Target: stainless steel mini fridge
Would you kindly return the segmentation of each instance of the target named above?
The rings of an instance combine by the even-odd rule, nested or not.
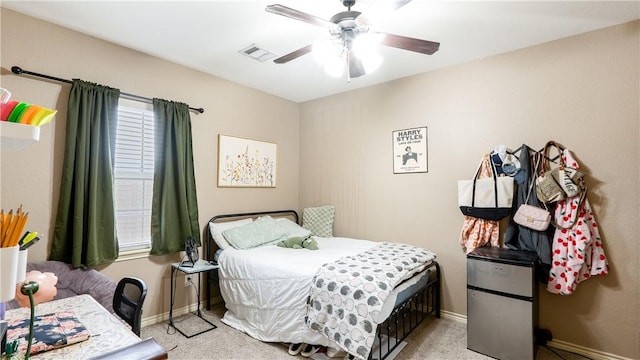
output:
[[[535,359],[536,343],[535,335],[538,322],[538,302],[535,266],[537,256],[536,252],[510,250],[498,248],[484,247],[475,250],[467,255],[467,348],[474,351],[499,359]]]

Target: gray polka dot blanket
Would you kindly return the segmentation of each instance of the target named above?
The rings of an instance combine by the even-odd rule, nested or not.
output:
[[[435,259],[435,254],[427,250],[410,245],[385,242],[357,255],[344,257],[334,262],[324,264],[313,279],[307,309],[306,325],[338,344],[346,351],[359,359],[367,358],[373,345],[378,324],[377,320],[384,302],[395,286],[422,269]]]

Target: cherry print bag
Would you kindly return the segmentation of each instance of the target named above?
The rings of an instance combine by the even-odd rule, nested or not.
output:
[[[552,244],[552,262],[547,285],[547,290],[553,294],[569,295],[575,292],[577,285],[595,275],[604,275],[608,273],[609,266],[604,251],[598,225],[586,195],[586,190],[578,196],[570,197],[557,203],[555,209],[553,222],[556,227]],[[572,157],[569,150],[565,149],[562,154],[566,163],[578,169],[578,165]]]

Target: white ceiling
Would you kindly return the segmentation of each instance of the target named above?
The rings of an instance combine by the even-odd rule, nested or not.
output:
[[[347,78],[332,78],[326,74],[310,53],[286,64],[275,64],[271,60],[262,63],[240,54],[241,49],[254,44],[280,56],[329,36],[328,31],[313,25],[265,12],[266,5],[278,3],[326,19],[345,9],[340,0],[293,0],[179,1],[3,1],[1,6],[38,18],[235,82],[297,102],[301,102],[522,48],[626,22],[640,18],[640,1],[440,1],[414,0],[376,24],[372,30],[440,42],[440,50],[431,56],[388,47],[379,48],[385,60],[378,71],[347,82]],[[359,0],[352,10],[365,11],[375,0]]]

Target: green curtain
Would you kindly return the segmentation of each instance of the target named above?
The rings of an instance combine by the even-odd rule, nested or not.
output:
[[[53,239],[49,259],[70,263],[73,267],[92,266],[112,262],[118,257],[118,244],[115,224],[113,186],[113,164],[115,152],[115,140],[117,121],[117,110],[120,90],[75,79],[69,94],[65,149],[60,192]]]
[[[194,173],[190,115],[188,105],[154,98],[153,103],[155,123],[155,164],[151,221],[151,254],[156,255],[174,253],[184,250],[184,240],[191,235],[200,245],[197,198]]]

